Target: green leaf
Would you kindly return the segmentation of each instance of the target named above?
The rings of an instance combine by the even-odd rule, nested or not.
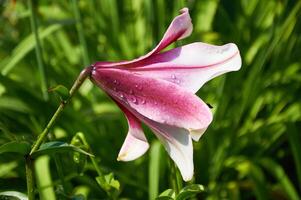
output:
[[[54,87],[49,89],[48,91],[50,92],[54,92],[59,95],[59,96],[61,100],[61,101],[65,101],[69,99],[70,96],[69,91],[65,86],[61,85],[58,85]]]
[[[204,186],[199,184],[193,184],[185,187],[181,190],[176,198],[176,200],[184,200],[189,198],[197,194],[205,191]]]
[[[175,198],[175,191],[172,189],[168,189],[164,191],[155,199],[158,200],[174,200]]]
[[[157,200],[174,200],[174,198],[167,196],[160,196],[155,199]]]
[[[35,46],[36,44],[33,33],[32,35],[31,33],[29,36],[24,39],[19,44],[13,51],[11,56],[1,62],[0,65],[1,73],[4,75],[8,74],[13,68],[13,67],[17,66],[16,64],[24,58],[27,53],[29,53]],[[39,35],[41,40],[42,40],[63,26],[56,24],[54,25],[48,26],[47,28],[43,29],[42,28],[39,30],[40,34]]]
[[[14,111],[23,113],[27,113],[32,112],[30,108],[24,102],[18,98],[10,97],[6,96],[2,96],[0,99],[0,109],[5,109]]]
[[[41,145],[40,149],[33,153],[32,156],[33,157],[37,157],[41,155],[57,153],[64,152],[68,152],[72,151],[77,152],[90,156],[95,156],[79,148],[64,142],[57,141],[53,141],[51,142],[45,143],[42,145]]]
[[[96,180],[100,187],[107,192],[108,195],[112,197],[117,197],[119,193],[120,185],[119,181],[115,179],[113,173],[110,173],[104,176],[100,176],[96,177]]]
[[[297,128],[295,124],[293,123],[289,123],[288,126],[287,137],[288,137],[291,149],[295,164],[297,176],[299,183],[299,188],[301,191],[301,144],[300,146],[301,137]]]
[[[250,164],[249,173],[250,179],[253,181],[254,185],[254,193],[256,197],[256,199],[261,200],[263,200],[268,199],[268,195],[267,182],[264,174],[261,168],[255,164],[253,163],[248,163]]]
[[[77,165],[77,169],[78,173],[82,173],[87,162],[87,156],[82,154],[78,152],[74,152],[73,155],[73,160],[76,164]],[[83,142],[80,136],[82,134],[77,133],[72,139],[71,141],[71,145],[72,145],[85,151],[89,151],[89,147],[85,144]]]
[[[116,179],[115,181],[113,173],[108,173],[110,174],[105,175],[105,179],[106,181],[109,185],[117,190],[119,190],[120,186],[120,184]]]
[[[0,195],[0,199],[7,200],[5,199],[10,200],[28,200],[27,196],[25,194],[15,191],[4,191],[6,192],[1,192]]]
[[[1,147],[0,145],[0,154],[3,153],[8,153],[6,152],[14,153],[18,153],[22,155],[25,155],[29,153],[31,146],[28,142],[22,141],[14,141],[2,145]]]
[[[112,189],[113,188],[117,190],[119,190],[120,186],[120,184],[118,180],[114,179],[114,177],[113,173],[110,173],[106,175],[103,177],[99,177],[101,176],[96,177],[96,179],[98,183],[104,190],[108,191]]]
[[[301,199],[300,198],[298,195],[297,191],[294,187],[293,183],[291,182],[289,178],[286,174],[283,168],[278,164],[272,160],[268,158],[264,158],[266,159],[261,159],[260,162],[266,169],[269,172],[277,179],[280,184],[282,189],[284,190],[288,197],[288,199],[295,200]]]

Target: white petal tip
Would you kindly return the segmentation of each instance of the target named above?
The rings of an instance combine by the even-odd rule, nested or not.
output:
[[[190,176],[183,177],[183,180],[186,182],[188,182],[192,180],[193,176],[193,174]]]
[[[192,139],[197,142],[198,140],[199,142],[199,140],[204,133],[206,131],[207,127],[206,128],[194,130],[190,129],[189,132]]]
[[[120,154],[122,155],[118,155],[117,160],[118,161],[128,161],[126,160],[127,154]]]
[[[232,43],[227,43],[229,44],[224,45],[228,50],[229,54],[233,55],[234,56],[230,59],[232,63],[231,71],[236,71],[240,70],[242,63],[240,53],[238,48],[236,44]]]
[[[186,7],[183,8],[179,11],[180,13],[181,14],[189,11],[190,10]]]
[[[139,140],[137,140],[135,144],[133,144],[128,148],[127,148],[124,152],[122,148],[117,158],[117,161],[131,161],[136,159],[143,155],[148,149],[149,148],[149,144],[147,142]],[[137,142],[138,141],[140,142]]]

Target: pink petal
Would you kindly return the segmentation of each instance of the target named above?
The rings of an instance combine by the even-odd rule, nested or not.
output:
[[[120,69],[104,68],[95,68],[92,72],[91,79],[100,87],[116,100],[120,101],[127,109],[132,108],[142,115],[152,120],[157,122],[187,129],[188,130],[196,130],[205,129],[212,122],[212,113],[206,104],[194,94],[172,83],[162,80],[155,79],[150,77],[138,75],[132,72]]]
[[[125,113],[131,113],[137,118],[143,122],[147,125],[153,130],[155,134],[162,143],[170,156],[176,164],[180,171],[184,181],[188,181],[192,179],[194,171],[193,158],[193,147],[191,137],[188,130],[156,122],[145,117],[140,114],[132,108],[126,109],[120,100],[117,100],[117,103],[120,107]]]
[[[129,161],[134,160],[141,156],[148,150],[149,146],[149,145],[141,127],[139,120],[132,114],[126,109],[122,106],[118,104],[125,114],[126,117],[129,125],[129,130],[125,140],[119,153],[117,160],[120,161]]]
[[[228,72],[240,70],[241,64],[241,59],[238,48],[235,44],[231,43],[221,46],[216,46],[198,42],[170,50],[166,52],[154,55],[145,61],[142,66],[127,69],[135,73],[165,80],[176,84],[194,93],[198,91],[202,86],[205,83],[215,77]]]
[[[188,131],[182,128],[167,125],[158,123],[154,121],[145,118],[141,120],[150,127],[161,142],[172,159],[176,164],[180,171],[184,181],[189,181],[192,179],[194,171],[193,156],[193,147],[191,137]]]
[[[191,33],[193,28],[192,26],[191,19],[189,13],[188,8],[184,8],[180,10],[180,15],[174,18],[158,45],[150,52],[147,54],[136,59],[130,61],[112,62],[96,62],[93,66],[100,67],[110,67],[115,66],[113,67],[120,66],[127,67],[141,63],[146,59],[155,54],[159,52],[169,45],[177,40],[179,40],[188,37]]]

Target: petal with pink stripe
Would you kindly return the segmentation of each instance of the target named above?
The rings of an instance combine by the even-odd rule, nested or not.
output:
[[[119,153],[117,160],[120,161],[129,161],[134,160],[138,158],[144,154],[148,149],[149,145],[141,127],[140,122],[135,116],[126,109],[119,105],[120,107],[123,111],[124,112],[128,122],[129,128],[129,130],[125,140]]]
[[[191,34],[193,27],[191,21],[191,19],[189,13],[188,8],[184,8],[180,10],[180,15],[174,18],[158,45],[150,52],[147,54],[136,59],[130,61],[112,62],[96,62],[93,66],[100,67],[116,67],[120,66],[125,67],[130,67],[138,65],[142,65],[144,61],[145,60],[155,54],[156,54],[165,48],[169,45],[177,40],[179,40],[187,37]]]
[[[92,73],[91,77],[94,82],[111,96],[123,104],[127,108],[132,108],[142,115],[154,121],[173,126],[184,128],[188,130],[199,130],[207,128],[212,120],[212,114],[206,103],[205,103],[198,97],[185,89],[182,88],[175,84],[162,80],[156,79],[146,76],[142,76],[126,70],[107,68],[95,68]]]
[[[155,134],[164,146],[167,152],[178,167],[180,171],[184,181],[189,181],[192,179],[194,171],[193,158],[193,147],[191,137],[188,130],[185,129],[156,122],[145,117],[140,114],[132,108],[127,109],[121,104],[120,104],[117,99],[117,103],[120,107],[125,113],[132,113],[137,118],[143,122],[152,129]]]
[[[241,65],[241,60],[237,46],[232,43],[221,46],[216,46],[198,42],[199,43],[194,43],[170,50],[166,52],[154,55],[144,62],[144,65],[138,66],[128,69],[135,73],[165,80],[178,85],[194,93],[196,92],[208,81],[219,75],[232,71],[236,71],[240,69]]]

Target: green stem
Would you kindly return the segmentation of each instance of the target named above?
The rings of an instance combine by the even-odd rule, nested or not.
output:
[[[54,124],[61,113],[65,107],[70,101],[74,94],[79,88],[87,77],[90,75],[92,68],[92,66],[85,68],[80,74],[75,82],[69,92],[69,97],[66,101],[62,101],[58,108],[48,123],[43,131],[39,136],[37,140],[33,146],[30,152],[30,155],[32,155],[40,146],[43,142],[47,135],[50,129]]]
[[[176,178],[175,176],[176,180],[176,183],[178,192],[180,192],[183,186],[183,183],[181,175],[175,163],[174,164],[175,172]]]
[[[34,195],[35,197],[34,190],[34,184],[33,169],[33,165],[32,160],[30,156],[26,156],[25,164],[26,170],[26,176],[27,188],[28,196],[28,200],[34,200]]]
[[[88,54],[87,47],[84,35],[84,30],[82,22],[82,18],[81,17],[79,8],[78,4],[78,0],[72,0],[73,8],[76,21],[76,27],[78,34],[79,40],[81,47],[83,55],[84,65],[88,65],[90,63]]]
[[[54,124],[66,105],[68,104],[75,93],[79,88],[87,77],[91,74],[92,66],[85,68],[80,74],[73,85],[69,92],[69,97],[66,101],[62,101],[60,105],[48,123],[45,128],[39,136],[37,140],[33,146],[29,154],[26,158],[26,176],[27,184],[28,196],[28,200],[33,200],[34,198],[34,188],[33,167],[33,161],[31,155],[36,151],[37,151],[45,139],[50,129]]]
[[[68,194],[69,190],[67,189],[69,189],[67,185],[65,180],[64,175],[62,168],[63,167],[62,162],[60,155],[58,155],[58,154],[54,156],[54,159],[58,174],[60,180],[62,185],[64,194]]]
[[[99,167],[95,158],[90,156],[90,158],[95,169],[99,177],[103,178],[103,173],[102,173],[100,168]],[[77,133],[77,135],[81,140],[85,147],[86,146],[89,150],[89,152],[93,154],[91,150],[90,146],[86,140],[84,134],[82,133]]]
[[[44,100],[48,100],[48,96],[46,80],[44,63],[43,61],[41,44],[40,42],[38,28],[36,13],[34,7],[34,5],[33,0],[28,0],[28,5],[31,15],[30,13],[30,18],[31,28],[34,34],[35,42],[36,42],[35,49],[38,65],[40,78],[41,84],[41,88]]]
[[[175,193],[177,195],[179,191],[178,188],[177,183],[176,170],[173,160],[169,159],[170,176],[170,182],[171,186]]]

